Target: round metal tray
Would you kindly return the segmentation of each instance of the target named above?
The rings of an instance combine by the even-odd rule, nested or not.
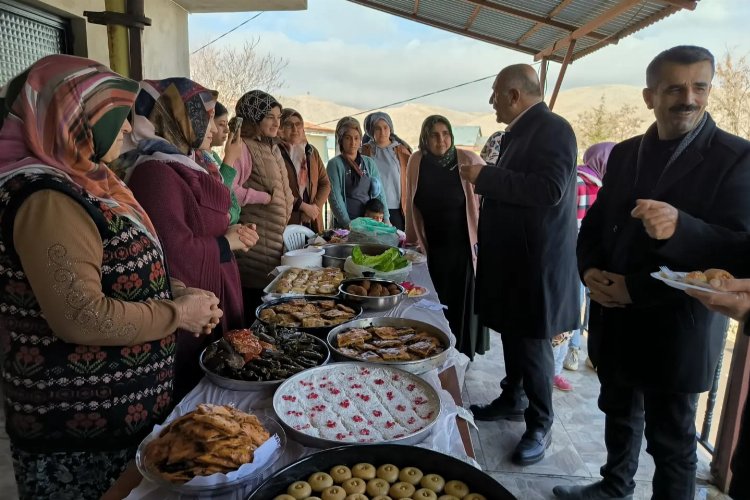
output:
[[[287,438],[283,428],[275,419],[258,415],[259,419],[271,436],[275,434],[279,436],[280,445],[274,452],[268,462],[253,473],[244,477],[214,485],[207,485],[201,486],[184,483],[174,483],[165,479],[151,468],[144,460],[145,447],[158,436],[153,433],[144,438],[137,449],[135,461],[137,468],[144,478],[167,490],[191,497],[209,498],[226,494],[232,492],[242,491],[246,495],[272,474],[271,467],[280,459],[284,453]]]
[[[323,267],[337,267],[343,270],[346,259],[351,256],[354,247],[359,246],[365,255],[378,255],[386,251],[391,248],[397,248],[392,246],[370,243],[333,243],[322,246],[324,253],[322,259]],[[404,250],[398,249],[402,254]]]
[[[274,326],[259,319],[259,315],[262,310],[274,306],[296,300],[304,299],[309,301],[328,300],[332,300],[338,304],[344,304],[356,311],[351,321],[360,317],[362,313],[362,307],[355,305],[345,304],[343,299],[335,296],[315,295],[304,295],[302,296],[284,297],[264,303],[256,308],[255,313],[256,321],[267,326]],[[302,327],[278,325],[284,328],[292,328],[299,331],[311,334],[325,339],[325,335],[333,328],[340,325],[321,327]]]
[[[268,500],[285,493],[290,484],[299,480],[304,480],[317,471],[328,471],[336,465],[347,465],[351,467],[357,463],[368,462],[378,466],[385,464],[393,464],[400,468],[411,466],[420,468],[425,474],[431,473],[443,476],[446,480],[459,479],[468,485],[472,492],[481,494],[491,500],[515,500],[515,496],[493,478],[479,469],[454,457],[431,450],[414,446],[384,444],[382,445],[355,445],[338,447],[311,454],[278,471],[249,496],[247,500]]]
[[[391,366],[415,374],[421,374],[443,365],[448,355],[449,349],[454,347],[455,340],[449,335],[435,326],[421,321],[403,318],[385,317],[378,317],[355,320],[345,323],[334,328],[328,333],[327,340],[334,361],[356,361],[363,362],[363,360],[345,355],[338,350],[337,335],[352,328],[365,328],[373,326],[410,327],[425,331],[437,337],[446,348],[443,352],[421,360],[403,361],[381,361],[372,363],[379,366]]]
[[[301,382],[315,374],[330,372],[343,373],[348,371],[353,372],[364,366],[378,368],[385,370],[409,379],[411,383],[418,385],[428,396],[429,400],[433,401],[437,409],[433,419],[423,428],[416,432],[397,439],[388,440],[380,443],[403,444],[417,444],[424,440],[430,433],[442,411],[442,407],[438,393],[430,384],[416,375],[393,367],[379,364],[357,363],[351,362],[347,363],[336,363],[309,369],[291,377],[281,384],[274,394],[273,399],[273,410],[290,438],[306,446],[317,448],[326,448],[334,446],[339,446],[347,442],[316,437],[297,430],[286,423],[284,416],[279,409],[282,396],[288,388],[295,387]],[[344,387],[338,388],[343,392],[351,389]],[[354,441],[350,444],[359,444]],[[352,399],[356,396],[352,393]]]
[[[354,278],[344,280],[339,286],[339,296],[349,305],[354,304],[362,307],[363,309],[377,311],[382,311],[390,309],[399,304],[406,296],[404,288],[394,281],[374,278]],[[345,291],[347,285],[360,283],[365,280],[368,280],[373,283],[377,283],[386,286],[391,285],[395,285],[401,290],[399,294],[384,296],[363,296],[349,293]]]
[[[216,373],[207,368],[204,363],[204,358],[207,348],[201,352],[199,359],[199,365],[209,380],[216,385],[227,389],[239,391],[261,391],[272,390],[280,385],[285,379],[266,381],[251,381],[235,379],[223,376]],[[331,359],[330,350],[326,342],[320,338],[301,331],[302,335],[309,335],[318,345],[322,346],[324,353],[324,359],[318,366],[326,365]]]

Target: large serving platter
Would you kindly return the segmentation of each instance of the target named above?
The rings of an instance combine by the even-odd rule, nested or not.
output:
[[[273,398],[274,411],[290,437],[304,445],[318,448],[336,446],[346,443],[389,443],[416,444],[425,439],[437,421],[441,410],[440,398],[436,390],[428,383],[414,374],[388,366],[363,363],[335,363],[304,371],[286,380],[276,391]]]

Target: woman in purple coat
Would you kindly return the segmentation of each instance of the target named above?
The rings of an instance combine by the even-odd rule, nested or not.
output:
[[[211,337],[178,336],[176,356],[175,393],[178,399],[196,386],[203,374],[198,364],[199,353],[222,332],[243,326],[242,298],[239,274],[233,251],[250,249],[257,241],[257,235],[253,229],[238,224],[229,226],[230,193],[215,165],[196,152],[211,141],[217,130],[212,118],[218,94],[184,78],[172,78],[158,81],[144,80],[134,106],[134,125],[130,139],[132,150],[124,154],[125,179],[137,199],[149,215],[162,241],[171,275],[188,286],[210,291],[218,297],[224,314],[218,331]]]

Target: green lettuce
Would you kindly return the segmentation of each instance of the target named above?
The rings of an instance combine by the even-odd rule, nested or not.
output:
[[[372,268],[381,272],[389,272],[404,268],[408,265],[408,260],[402,256],[400,252],[395,248],[391,248],[378,255],[372,256],[365,255],[359,246],[355,246],[352,252],[352,260],[355,264]]]

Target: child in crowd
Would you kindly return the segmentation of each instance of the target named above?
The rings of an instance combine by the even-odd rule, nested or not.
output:
[[[383,204],[380,200],[376,198],[372,198],[365,204],[365,208],[364,217],[370,218],[379,222],[383,222],[384,218],[384,212],[385,208]]]

